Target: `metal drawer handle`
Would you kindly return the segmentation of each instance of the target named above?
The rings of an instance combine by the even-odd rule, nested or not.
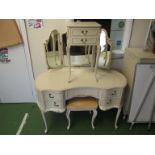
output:
[[[84,36],[85,35],[88,33],[88,30],[84,30],[86,31],[82,30],[81,32]]]
[[[87,39],[81,39],[81,42],[86,43],[87,41]]]
[[[116,89],[115,91],[112,92],[112,95],[116,95],[117,93]]]
[[[57,105],[56,103],[57,102],[54,102],[54,106],[59,107],[58,103]]]
[[[54,96],[52,96],[51,92],[49,95],[49,98],[54,98]]]
[[[107,104],[111,104],[112,100],[110,99],[111,100],[107,101]]]

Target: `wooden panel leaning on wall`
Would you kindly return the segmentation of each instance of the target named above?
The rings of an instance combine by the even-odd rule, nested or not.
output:
[[[3,48],[19,44],[23,42],[22,39],[22,38],[17,25],[15,20],[11,19],[1,19],[0,22],[0,48]]]

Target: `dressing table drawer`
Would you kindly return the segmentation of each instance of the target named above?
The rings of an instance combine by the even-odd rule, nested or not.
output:
[[[113,99],[115,98],[108,97],[110,98],[101,99],[99,102],[99,107],[103,110],[107,110],[112,108],[116,108],[120,107],[121,102],[121,98]]]
[[[71,35],[74,36],[95,36],[96,34],[96,36],[100,33],[100,29],[94,28],[71,28],[70,31],[71,31]]]
[[[53,109],[53,111],[55,111],[59,109],[63,109],[61,110],[65,109],[64,98],[64,94],[61,92],[46,91],[43,91],[43,97],[46,109]]]
[[[65,92],[65,96],[66,100],[76,97],[86,97],[90,96],[96,98],[100,97],[99,96],[99,92],[98,89],[94,88],[89,89],[91,88],[73,88],[75,89],[70,89],[66,91]]]
[[[118,88],[112,88],[114,89],[110,89],[105,91],[101,91],[101,95],[100,93],[102,99],[105,98],[109,97],[112,98],[121,98],[123,90],[124,89]]]

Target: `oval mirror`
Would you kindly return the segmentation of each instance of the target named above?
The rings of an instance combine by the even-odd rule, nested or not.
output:
[[[62,40],[59,32],[57,31],[59,30],[53,30],[50,35],[48,39],[44,45],[45,49],[47,64],[49,69],[54,68],[62,67],[63,65],[63,57],[62,44]]]

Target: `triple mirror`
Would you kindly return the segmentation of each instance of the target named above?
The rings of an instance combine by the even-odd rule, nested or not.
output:
[[[114,19],[116,20],[112,20],[108,19],[110,20],[101,20],[103,21],[99,24],[102,24],[102,28],[100,37],[101,53],[99,61],[99,67],[104,68],[110,68],[111,61],[107,61],[107,60],[111,60],[111,51],[116,49],[118,50],[122,48],[122,43],[125,24],[126,21],[121,19],[122,20]],[[46,40],[45,47],[48,68],[56,68],[64,66],[67,66],[68,61],[67,58],[66,50],[67,40],[67,33],[61,34],[57,31],[59,30],[53,30],[50,34],[48,39]],[[89,47],[71,47],[71,64],[74,66],[89,66],[92,55],[92,47],[87,46]]]

